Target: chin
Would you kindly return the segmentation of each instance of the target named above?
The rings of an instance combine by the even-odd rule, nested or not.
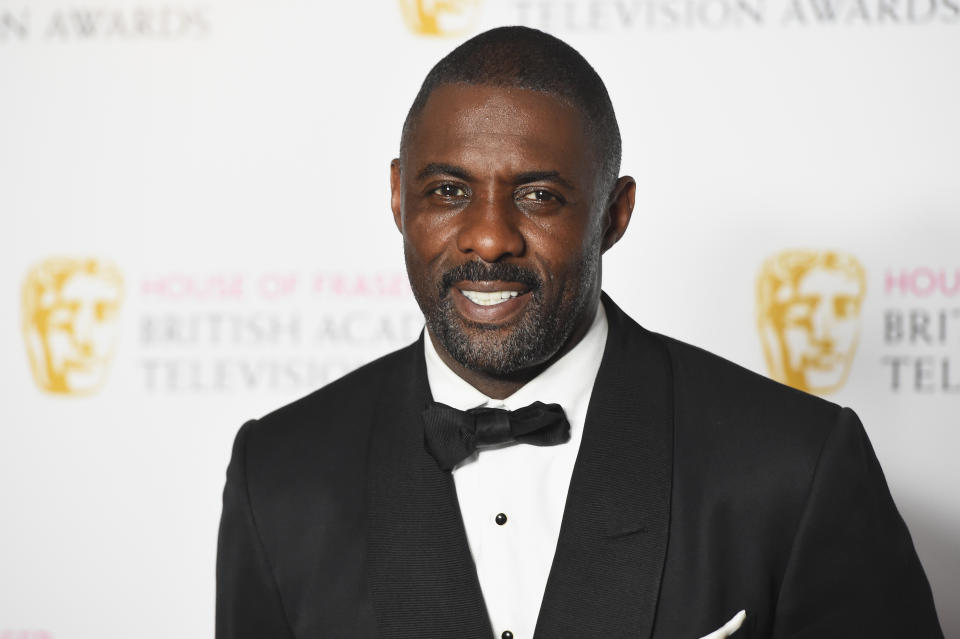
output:
[[[569,331],[562,331],[552,322],[531,321],[516,321],[510,326],[466,326],[459,322],[438,322],[439,326],[431,325],[431,330],[445,350],[459,363],[466,368],[498,376],[510,375],[539,365],[553,357],[567,339]]]

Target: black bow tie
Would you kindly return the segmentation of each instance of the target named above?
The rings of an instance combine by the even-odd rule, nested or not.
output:
[[[560,405],[536,402],[514,411],[483,407],[462,411],[441,403],[433,402],[422,414],[425,427],[425,445],[442,470],[450,470],[473,453],[480,446],[486,446],[515,441],[540,446],[548,446],[567,442],[570,437],[570,426]]]

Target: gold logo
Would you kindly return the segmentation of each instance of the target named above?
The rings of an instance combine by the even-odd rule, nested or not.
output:
[[[866,289],[865,269],[853,255],[833,251],[787,250],[768,259],[762,266],[757,281],[757,322],[770,375],[778,381],[811,393],[831,393],[842,387],[846,380],[856,351],[860,330],[860,312]]]
[[[404,19],[408,26],[414,33],[425,36],[454,36],[467,32],[473,25],[477,18],[482,0],[399,0]]]
[[[118,313],[123,300],[123,279],[119,269],[108,263],[93,259],[51,258],[36,265],[27,273],[22,290],[22,327],[29,360],[35,380],[40,388],[51,393],[80,395],[93,393],[102,387],[113,355],[117,338]]]

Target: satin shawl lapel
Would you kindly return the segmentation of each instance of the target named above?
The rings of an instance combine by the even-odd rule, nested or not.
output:
[[[554,639],[570,637],[645,638],[651,635],[667,546],[671,487],[673,432],[672,375],[669,356],[664,346],[637,325],[604,295],[609,325],[608,339],[589,405],[582,442],[572,476],[557,547],[534,635],[538,639]]]
[[[381,392],[381,406],[373,426],[368,464],[367,515],[367,579],[382,638],[490,639],[493,635],[465,532],[451,473],[440,470],[436,462],[424,448],[421,412],[431,400],[426,374],[422,338],[409,349],[409,358],[386,379]]]

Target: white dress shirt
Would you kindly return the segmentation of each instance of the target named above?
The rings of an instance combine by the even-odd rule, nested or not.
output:
[[[515,410],[536,401],[561,404],[571,427],[571,439],[564,444],[543,447],[523,444],[512,444],[482,449],[452,470],[468,542],[478,573],[479,581],[495,635],[510,631],[515,639],[532,639],[556,547],[569,484],[581,441],[586,414],[593,386],[601,361],[608,330],[605,312],[601,303],[587,333],[577,345],[534,379],[504,400],[491,399],[460,378],[441,360],[428,335],[424,341],[427,376],[433,399],[461,410],[482,406]]]

